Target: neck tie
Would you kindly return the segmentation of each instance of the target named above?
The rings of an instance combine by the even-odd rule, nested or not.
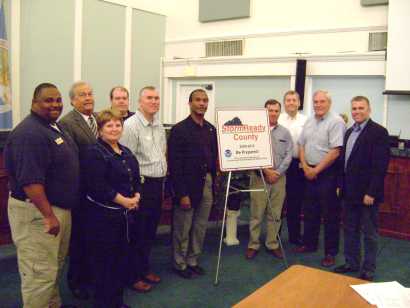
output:
[[[361,128],[360,124],[355,123],[353,127],[353,131],[358,132],[362,129]]]
[[[89,121],[89,125],[93,134],[96,138],[98,137],[98,133],[97,126],[93,117],[91,116],[89,116],[88,121]]]

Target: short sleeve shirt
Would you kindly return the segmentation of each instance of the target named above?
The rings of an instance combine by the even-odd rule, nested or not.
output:
[[[43,184],[47,198],[51,205],[63,208],[70,208],[76,205],[78,201],[79,179],[79,167],[78,150],[76,145],[69,135],[63,133],[61,128],[57,129],[53,127],[46,121],[34,113],[31,113],[11,132],[5,146],[4,153],[5,165],[10,177],[10,188],[13,197],[23,200],[28,199],[23,188],[28,185],[33,184]]]
[[[346,127],[344,122],[341,117],[329,111],[324,117],[318,118],[314,116],[308,119],[303,129],[298,142],[300,146],[304,146],[305,158],[307,163],[311,165],[318,165],[324,157],[331,149],[341,147],[343,146],[343,139]]]

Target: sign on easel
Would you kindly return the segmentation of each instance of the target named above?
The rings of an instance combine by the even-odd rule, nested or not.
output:
[[[245,109],[217,109],[216,113],[218,144],[220,167],[221,171],[232,171],[269,168],[273,166],[273,159],[268,116],[267,112],[265,108]]]

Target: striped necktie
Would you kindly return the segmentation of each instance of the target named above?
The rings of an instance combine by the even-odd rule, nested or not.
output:
[[[88,121],[89,121],[89,125],[93,134],[97,139],[98,136],[98,131],[97,126],[93,117],[94,116],[89,116]]]

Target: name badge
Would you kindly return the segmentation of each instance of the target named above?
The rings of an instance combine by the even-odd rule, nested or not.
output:
[[[58,145],[62,144],[63,142],[64,144],[64,140],[60,137],[56,139],[55,138],[55,143]]]

